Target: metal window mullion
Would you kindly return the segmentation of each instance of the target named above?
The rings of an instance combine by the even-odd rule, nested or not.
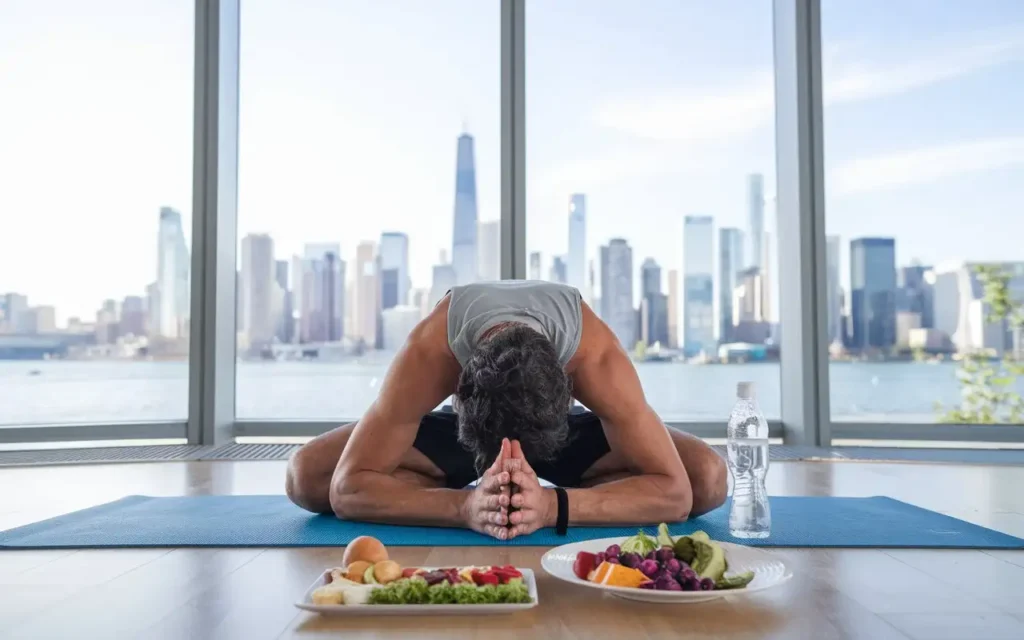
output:
[[[782,399],[781,404],[785,443],[830,446],[830,430],[828,349],[826,295],[824,188],[821,63],[820,0],[774,0],[774,21],[777,182],[777,209],[779,253]]]
[[[239,0],[196,0],[193,221],[191,290],[189,410],[187,436],[189,444],[220,444],[230,441],[235,417],[235,323],[237,215],[238,92],[239,46]]]
[[[525,214],[525,36],[525,0],[502,0],[500,25],[501,105],[501,279],[522,279],[526,277]]]

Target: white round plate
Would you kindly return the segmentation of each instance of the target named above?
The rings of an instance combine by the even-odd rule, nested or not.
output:
[[[613,544],[622,544],[623,538],[605,538],[568,544],[550,550],[542,556],[541,564],[544,570],[556,578],[575,584],[607,592],[619,597],[639,601],[662,603],[690,603],[706,601],[729,596],[741,596],[761,591],[781,584],[789,580],[793,574],[785,562],[773,554],[757,548],[716,541],[725,552],[730,574],[752,571],[756,574],[754,580],[744,588],[718,591],[658,591],[645,589],[609,586],[599,584],[580,579],[572,572],[577,552],[584,551],[595,553],[603,551]]]

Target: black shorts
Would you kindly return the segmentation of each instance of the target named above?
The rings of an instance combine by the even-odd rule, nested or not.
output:
[[[564,487],[578,487],[585,472],[598,460],[611,451],[600,421],[593,413],[578,408],[567,414],[570,435],[568,443],[551,462],[528,461],[538,476],[557,486]],[[444,411],[435,411],[425,416],[421,421],[414,446],[437,466],[445,475],[446,486],[450,488],[464,488],[479,477],[474,467],[474,456],[458,442],[457,415],[446,407]]]

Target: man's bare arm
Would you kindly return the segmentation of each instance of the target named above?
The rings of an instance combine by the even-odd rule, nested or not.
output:
[[[692,504],[692,492],[689,479],[666,427],[647,402],[634,367],[612,332],[586,305],[584,311],[584,331],[595,338],[593,351],[585,354],[574,375],[575,396],[601,419],[610,447],[623,457],[634,476],[585,489],[569,490],[570,523],[650,522],[683,520],[688,517]]]
[[[446,526],[467,526],[470,516],[467,512],[472,491],[446,489],[426,489],[403,482],[392,475],[405,452],[413,445],[421,418],[446,398],[454,388],[459,374],[458,364],[448,350],[445,317],[447,305],[442,304],[416,329],[396,356],[384,380],[379,396],[356,426],[339,462],[331,483],[330,500],[333,511],[341,518],[386,523]],[[473,523],[475,528],[494,535],[499,523]],[[496,513],[498,496],[494,495]]]

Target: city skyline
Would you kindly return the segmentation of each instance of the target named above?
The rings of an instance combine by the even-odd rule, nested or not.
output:
[[[395,228],[409,235],[411,287],[430,287],[438,252],[452,241],[451,169],[458,155],[451,135],[464,120],[476,138],[478,222],[497,220],[499,175],[497,3],[448,1],[429,12],[413,3],[390,2],[372,6],[311,2],[287,12],[276,6],[248,5],[242,15],[239,234],[270,232],[281,255],[300,254],[310,238],[338,238],[341,258],[352,265],[358,243]],[[640,13],[626,4],[530,3],[527,13],[527,252],[542,251],[548,276],[551,256],[568,254],[567,197],[586,193],[588,270],[610,238],[628,239],[637,265],[651,256],[667,271],[681,268],[684,215],[713,215],[717,227],[748,228],[749,202],[742,184],[748,174],[764,174],[765,226],[772,229],[774,193],[770,2],[740,14],[700,3],[653,2]],[[129,3],[111,3],[108,13],[70,2],[38,12],[28,5],[0,17],[0,84],[8,98],[0,109],[0,169],[7,178],[0,192],[0,215],[18,215],[19,229],[0,238],[0,291],[25,292],[33,304],[54,307],[59,325],[71,316],[92,317],[104,299],[146,295],[155,262],[151,212],[168,205],[180,211],[187,243],[191,225],[193,4],[155,1],[143,11]],[[1014,2],[989,2],[981,12],[953,3],[907,3],[889,7],[883,23],[869,10],[838,3],[823,4],[826,233],[830,236],[896,238],[896,264],[1019,260],[1023,234],[1024,88],[1017,82],[1024,58],[1024,6]],[[42,246],[74,267],[71,278],[62,270],[38,268]],[[848,259],[843,259],[839,281],[848,293]],[[58,25],[44,19],[55,9],[68,18]],[[580,23],[569,36],[561,28],[568,20]]]

